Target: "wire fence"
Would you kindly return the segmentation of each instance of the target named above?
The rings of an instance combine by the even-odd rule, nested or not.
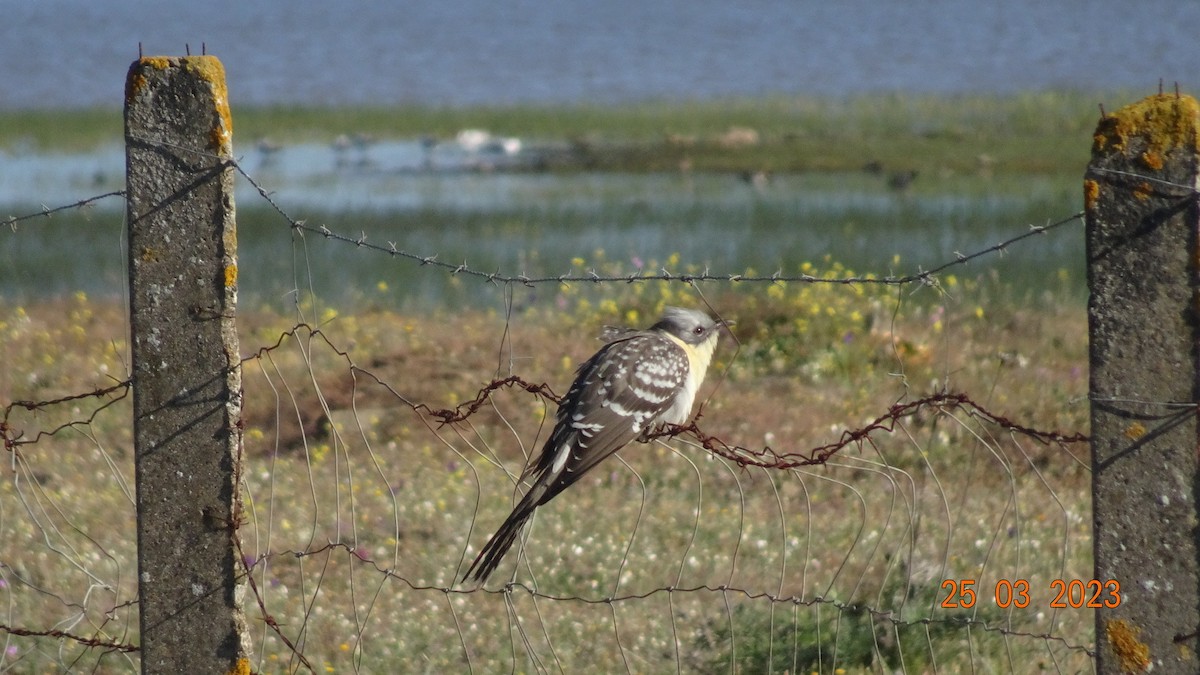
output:
[[[959,670],[983,663],[1018,672],[1032,659],[1051,670],[1085,670],[1092,656],[1092,615],[1055,588],[1091,579],[1086,441],[1078,410],[1066,432],[1025,403],[1020,423],[946,387],[952,356],[934,351],[963,349],[918,303],[862,290],[865,284],[939,286],[928,272],[890,280],[857,275],[819,292],[816,275],[742,277],[663,270],[647,280],[697,290],[690,302],[703,304],[700,282],[748,286],[717,307],[750,308],[786,283],[776,299],[786,313],[813,302],[836,306],[838,289],[881,315],[859,339],[870,363],[827,364],[825,378],[844,368],[845,383],[803,383],[803,356],[795,363],[763,363],[764,341],[803,340],[791,327],[755,334],[723,359],[696,422],[624,451],[612,466],[544,508],[505,579],[473,590],[455,582],[509,507],[520,469],[540,447],[556,395],[548,382],[569,382],[570,368],[593,348],[538,311],[465,330],[479,341],[447,342],[413,327],[408,347],[380,346],[397,360],[343,346],[361,339],[330,326],[301,325],[246,363],[247,391],[262,390],[272,412],[296,422],[265,424],[263,451],[248,442],[247,453],[294,459],[307,477],[304,515],[266,511],[281,500],[278,468],[249,483],[250,529],[259,544],[247,557],[261,610],[276,619],[260,636],[264,656],[276,640],[291,654],[348,652],[344,666],[369,670],[420,651],[433,669],[600,670],[832,672],[837,669]],[[436,405],[440,393],[412,383],[411,365],[428,339],[452,361],[438,369],[484,385],[450,407]],[[625,276],[589,272],[564,278],[472,273],[486,283],[519,284],[612,283],[617,306],[646,306]],[[287,600],[269,588],[282,577],[303,588],[358,594],[353,617],[317,601],[318,591]],[[280,215],[289,227],[390,257],[393,250]],[[992,401],[1018,401],[1029,392],[1006,394],[1007,378],[994,371],[981,382]],[[549,348],[566,348],[570,362],[509,367]],[[856,423],[818,423],[813,406],[842,408]],[[933,391],[913,393],[914,378],[934,382]],[[471,352],[503,355],[490,363],[464,357]],[[339,636],[342,640],[313,649],[316,636]],[[444,275],[469,272],[460,266],[434,265]],[[1013,370],[1030,367],[1014,345]],[[429,257],[400,254],[413,264],[432,265]],[[978,343],[972,327],[963,326],[958,337]],[[262,417],[247,406],[250,429]],[[986,344],[987,360],[994,362],[997,344]]]
[[[242,507],[226,523],[238,556],[255,672],[525,671],[668,672],[1082,672],[1096,668],[1095,608],[1121,603],[1117,580],[1093,579],[1086,317],[1076,302],[1012,301],[1001,282],[967,267],[1080,227],[1084,213],[1049,214],[1044,225],[1013,224],[1005,240],[907,274],[852,272],[833,262],[763,275],[671,261],[630,269],[600,265],[553,275],[483,270],[445,261],[349,223],[312,224],[274,197],[265,182],[228,156],[209,158],[238,173],[290,238],[297,282],[289,315],[257,308],[239,312],[242,419],[236,477]],[[0,485],[0,670],[137,670],[140,666],[136,491],[126,307],[78,295],[0,313],[7,371],[0,380],[7,477]],[[737,323],[732,341],[724,337],[691,421],[631,444],[540,510],[493,580],[478,587],[459,583],[468,565],[522,493],[521,471],[539,452],[576,366],[597,349],[609,323],[647,326],[667,304],[700,307]],[[502,290],[502,306],[412,313],[322,303],[331,290],[311,281],[334,247]],[[7,237],[33,237],[42,218],[127,194],[109,192],[8,220]],[[513,292],[529,286],[550,291],[518,307]]]
[[[645,317],[667,302],[706,303],[743,322],[738,345],[723,345],[696,421],[630,447],[579,486],[545,507],[503,579],[473,590],[456,581],[508,507],[520,467],[538,448],[570,370],[594,348],[575,321],[597,324],[582,306],[532,308],[520,315],[363,316],[313,323],[314,308],[298,302],[294,322],[254,316],[243,326],[245,433],[241,479],[245,510],[237,527],[258,670],[380,670],[420,653],[420,669],[527,670],[756,670],[832,672],[836,669],[955,670],[981,664],[1017,672],[1032,659],[1053,671],[1088,670],[1094,636],[1075,582],[1091,579],[1087,441],[1080,411],[1042,410],[1018,372],[1037,368],[1042,382],[1082,365],[1029,354],[1022,334],[973,315],[987,284],[942,280],[955,267],[1079,223],[1076,213],[1042,227],[1022,227],[1007,241],[907,276],[749,275],[667,270],[537,277],[471,270],[292,218],[235,163],[305,248],[318,241],[503,286],[549,284],[570,298],[573,285],[595,284],[619,306],[637,307]],[[132,468],[127,426],[130,381],[117,369],[108,384],[48,398],[7,402],[1,426],[12,469],[4,487],[7,668],[135,668],[138,652]],[[875,315],[843,335],[844,363],[825,363],[838,349],[803,353],[804,334],[742,313],[799,314],[808,302]],[[912,286],[942,290],[931,305],[886,290]],[[9,319],[10,341],[47,318]],[[114,340],[102,362],[125,361],[124,344]],[[8,220],[19,237],[21,225],[59,209]],[[640,296],[635,289],[651,284],[680,289]],[[58,208],[74,208],[115,195],[111,192]],[[1076,371],[1076,389],[1060,401],[1085,395]],[[1075,316],[1057,340],[1080,329]],[[952,388],[969,381],[976,393]]]

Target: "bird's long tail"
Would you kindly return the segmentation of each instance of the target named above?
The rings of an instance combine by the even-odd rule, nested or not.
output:
[[[483,548],[463,577],[462,581],[485,582],[492,573],[515,542],[522,529],[532,516],[537,506],[536,499],[530,496],[537,490],[530,490]]]

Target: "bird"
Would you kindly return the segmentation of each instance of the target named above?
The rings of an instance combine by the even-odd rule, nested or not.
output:
[[[555,426],[536,461],[527,466],[519,480],[531,479],[531,486],[462,577],[462,581],[484,583],[500,563],[538,507],[547,503],[594,467],[635,439],[647,440],[649,435],[669,424],[682,425],[690,419],[692,405],[710,364],[722,327],[727,331],[734,322],[712,318],[701,310],[667,307],[660,318],[646,330],[609,329],[601,336],[607,343],[578,368],[576,378],[557,409]]]
[[[907,170],[893,173],[888,177],[888,187],[897,192],[902,192],[906,190],[917,177],[919,173],[917,170]]]

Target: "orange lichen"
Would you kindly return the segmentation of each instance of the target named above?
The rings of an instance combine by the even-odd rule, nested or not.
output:
[[[130,72],[127,78],[125,95],[127,103],[132,101],[137,95],[139,91],[145,87],[147,80],[135,66]]]
[[[1115,620],[1105,623],[1105,633],[1110,647],[1120,663],[1123,671],[1128,673],[1145,672],[1151,663],[1149,647],[1139,640],[1140,630],[1123,620]]]
[[[209,139],[213,149],[220,154],[231,154],[232,119],[229,107],[224,68],[219,60],[212,55],[179,57],[142,57],[131,66],[126,85],[126,102],[132,101],[146,85],[148,81],[144,73],[146,69],[165,70],[171,68],[184,68],[197,75],[209,85],[214,104],[216,115]]]
[[[224,270],[224,283],[226,287],[232,287],[237,283],[238,269],[236,265],[227,265]]]
[[[242,656],[237,662],[232,669],[228,671],[228,675],[249,675],[252,671],[250,663],[248,659]]]
[[[148,81],[143,72],[148,69],[164,70],[172,66],[170,57],[142,57],[132,64],[127,76],[126,89],[126,101],[131,102],[146,85]]]
[[[1145,181],[1141,181],[1133,189],[1133,196],[1140,201],[1145,201],[1149,199],[1153,191],[1152,185]]]
[[[1176,148],[1183,147],[1195,152],[1200,148],[1198,144],[1197,124],[1200,119],[1200,105],[1192,96],[1169,94],[1159,94],[1142,100],[1103,117],[1098,124],[1094,135],[1093,155],[1108,154],[1130,150],[1137,151],[1144,164],[1155,170],[1161,169],[1165,155]],[[1129,148],[1130,139],[1140,139],[1137,149]]]
[[[1134,422],[1126,427],[1123,433],[1128,439],[1135,440],[1142,438],[1147,432],[1147,428],[1139,422]]]
[[[232,126],[232,119],[229,107],[224,67],[218,58],[208,55],[183,57],[178,59],[183,67],[198,75],[210,85],[217,116],[210,134],[210,141],[214,150],[220,153],[227,154],[231,152]]]
[[[1088,179],[1084,181],[1084,188],[1085,208],[1089,210],[1094,208],[1100,196],[1100,187],[1098,182],[1094,180]]]
[[[141,66],[154,68],[159,70],[163,70],[172,66],[171,57],[157,56],[159,57],[143,57],[139,59],[137,63]]]

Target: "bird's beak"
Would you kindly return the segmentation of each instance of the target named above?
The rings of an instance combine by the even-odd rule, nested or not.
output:
[[[727,334],[732,338],[734,337],[731,328],[736,325],[736,321],[724,319],[717,319],[716,323],[720,324],[724,329]]]

